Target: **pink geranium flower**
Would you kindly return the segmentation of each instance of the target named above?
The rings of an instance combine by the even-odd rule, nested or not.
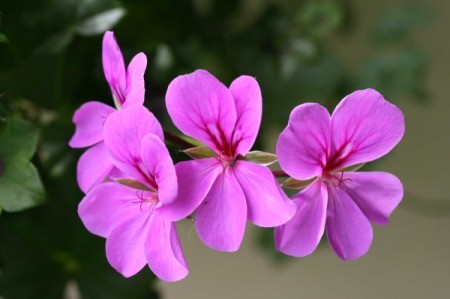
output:
[[[367,252],[371,244],[373,234],[370,222],[377,224],[387,224],[389,216],[401,201],[403,194],[402,184],[394,175],[383,172],[343,172],[344,168],[361,163],[372,161],[388,153],[401,139],[404,133],[404,118],[402,112],[395,106],[386,101],[381,94],[371,89],[353,92],[343,99],[331,116],[327,110],[318,104],[308,103],[296,107],[291,114],[288,126],[280,135],[277,146],[277,153],[280,165],[285,172],[295,179],[304,180],[316,177],[313,183],[292,198],[298,207],[296,214],[293,219],[275,230],[275,240],[277,249],[289,255],[300,257],[308,255],[315,250],[325,230],[330,244],[337,255],[344,260],[359,258]]]
[[[262,100],[259,86],[255,79],[247,76],[241,76],[232,83],[229,89],[206,71],[200,70],[191,74],[180,76],[173,80],[169,86],[166,97],[167,109],[175,125],[185,134],[201,141],[215,152],[215,157],[180,162],[176,166],[180,192],[176,201],[172,206],[172,219],[177,220],[185,217],[197,209],[195,219],[196,230],[204,243],[212,248],[223,251],[237,251],[243,238],[247,218],[257,226],[271,227],[283,224],[294,215],[296,208],[286,197],[269,169],[263,166],[246,161],[240,158],[248,152],[255,141],[260,125],[262,110]]]
[[[77,170],[77,178],[80,188],[86,193],[109,176],[118,171],[113,166],[107,154],[103,140],[103,125],[109,115],[116,110],[116,109],[103,103],[96,101],[91,101],[84,104],[74,113],[73,120],[76,126],[76,130],[69,143],[70,147],[77,148],[90,147],[81,157],[78,163]],[[110,86],[117,109],[121,109],[134,104],[143,104],[145,91],[143,75],[145,71],[147,62],[145,54],[140,53],[135,56],[130,63],[127,70],[125,70],[124,60],[121,52],[112,32],[106,32],[103,39],[103,49],[102,56],[105,76]]]
[[[147,264],[160,279],[167,281],[174,281],[182,279],[189,273],[174,223],[164,215],[170,215],[170,203],[176,199],[178,187],[175,169],[168,151],[164,144],[162,128],[152,113],[142,106],[136,105],[126,109],[115,112],[107,120],[104,127],[104,141],[108,152],[115,166],[121,170],[133,184],[140,189],[135,189],[116,182],[108,182],[100,184],[87,194],[80,204],[78,211],[79,215],[87,229],[94,234],[107,238],[106,245],[106,252],[109,263],[119,272],[126,277],[130,277],[138,272]]]

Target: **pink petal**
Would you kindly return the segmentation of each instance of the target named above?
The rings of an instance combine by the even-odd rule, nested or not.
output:
[[[245,155],[252,147],[256,139],[261,122],[262,110],[262,98],[259,86],[256,80],[249,76],[241,76],[234,80],[229,88],[235,102],[237,115],[237,120],[233,137],[233,143],[236,148],[236,154]]]
[[[234,100],[229,90],[213,76],[204,70],[198,70],[193,73],[175,78],[169,85],[166,96],[166,105],[170,116],[175,125],[185,134],[199,140],[220,153],[230,154],[233,150],[231,148],[231,140],[236,121],[236,112]]]
[[[346,191],[361,210],[370,221],[377,224],[387,224],[389,216],[398,205],[402,199],[403,195],[403,187],[399,179],[395,176],[391,174],[383,172],[349,172],[344,174],[343,178],[346,186]]]
[[[146,241],[149,235],[150,221],[150,214],[146,213],[141,213],[143,214],[125,220],[112,231],[107,238],[106,247],[106,254],[109,264],[125,277],[131,277],[140,271],[147,263],[145,248]]]
[[[105,179],[114,167],[110,158],[106,150],[104,142],[101,142],[86,150],[80,158],[78,162],[77,169],[77,178],[78,184],[81,190],[85,193],[87,193],[93,188],[104,181]]]
[[[127,107],[134,104],[143,105],[145,98],[145,85],[144,76],[147,64],[147,59],[145,53],[139,53],[133,58],[128,67],[127,71],[127,75],[126,100],[123,105],[123,109]]]
[[[175,224],[157,216],[158,215],[153,215],[148,238],[145,246],[148,265],[156,276],[161,279],[168,282],[172,282],[180,280],[186,277],[189,272],[178,236]]]
[[[276,151],[281,168],[288,174],[296,179],[305,180],[321,174],[330,150],[330,117],[329,112],[319,104],[308,103],[297,106],[291,113],[288,126],[281,134],[278,140]]]
[[[394,105],[386,101],[381,94],[372,89],[368,89],[355,92],[345,97],[336,108],[332,116],[332,132],[334,149],[340,153],[341,162],[336,168],[342,168],[364,162],[368,162],[376,159],[388,153],[401,139],[404,133],[404,118],[402,112]]]
[[[176,198],[178,190],[177,178],[175,168],[172,160],[167,148],[161,139],[157,136],[153,134],[148,134],[142,139],[141,152],[141,157],[146,170],[150,174],[150,178],[154,179],[155,183],[157,187],[158,197],[161,202],[165,204],[171,202]]]
[[[178,180],[178,196],[173,202],[162,206],[154,211],[160,216],[172,221],[178,221],[192,214],[195,210],[205,198],[222,169],[222,165],[214,158],[194,160],[180,162],[175,165],[176,172]]]
[[[144,170],[146,168],[142,165],[141,156],[141,142],[144,136],[150,133],[154,134],[162,140],[164,139],[161,125],[150,111],[144,107],[139,105],[134,105],[126,109],[117,111],[110,116],[106,122],[104,128],[104,138],[107,149],[115,166],[128,175],[143,183],[148,183],[148,178]],[[150,185],[150,187],[155,187]]]
[[[290,201],[279,187],[278,183],[268,168],[257,164],[240,160],[236,164],[233,171],[245,195],[247,206],[248,219],[256,225],[264,227],[272,227],[281,225],[287,222],[294,216],[296,209],[296,205]]]
[[[226,170],[219,175],[202,204],[198,208],[196,214],[196,228],[200,238],[206,245],[216,250],[232,252],[238,250],[243,238],[246,224],[247,212],[247,208],[244,194],[232,171]]]
[[[139,206],[136,202],[138,199],[136,194],[136,190],[129,188],[113,182],[108,182],[99,185],[86,195],[80,203],[78,207],[78,213],[85,227],[92,233],[107,238],[112,230],[124,221],[132,217],[135,217],[141,213]]]
[[[76,130],[69,143],[70,146],[74,148],[87,147],[97,143],[103,140],[103,126],[109,115],[115,111],[115,109],[100,102],[92,101],[84,104],[78,109],[75,112],[73,118],[73,122],[76,126]]]
[[[126,74],[124,60],[120,49],[117,43],[113,32],[108,31],[104,34],[103,41],[102,58],[103,66],[105,77],[110,87],[114,97],[120,104],[124,104],[126,93]]]
[[[339,258],[346,260],[356,259],[364,255],[369,249],[372,241],[373,233],[372,228],[369,221],[356,204],[344,190],[341,186],[337,187],[332,186],[331,188],[328,188],[329,194],[328,207],[326,223],[326,230],[328,239],[331,246]]]
[[[292,220],[281,226],[275,229],[275,243],[277,250],[289,255],[297,257],[303,257],[312,253],[317,247],[324,233],[325,222],[328,197],[326,188],[324,184],[318,180],[294,196],[292,199],[298,207],[295,215]]]

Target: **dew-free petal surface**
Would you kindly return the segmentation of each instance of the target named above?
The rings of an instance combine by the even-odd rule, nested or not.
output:
[[[260,88],[258,82],[253,77],[247,76],[240,76],[232,82],[229,89],[234,99],[235,105],[236,107],[237,119],[233,136],[233,144],[236,148],[235,150],[237,154],[245,155],[252,147],[257,137],[260,126],[262,114],[262,97]]]
[[[137,273],[147,264],[147,260],[145,252],[145,244],[149,234],[150,220],[149,214],[144,212],[137,217],[132,217],[124,221],[113,230],[108,237],[106,243],[106,254],[108,261],[111,265],[114,268],[125,277],[131,277]]]
[[[145,53],[139,53],[133,58],[128,66],[126,77],[127,84],[126,89],[126,98],[122,108],[125,108],[133,104],[143,105],[145,98],[145,85],[144,76],[147,64],[147,59]]]
[[[278,187],[278,183],[271,172],[268,168],[257,164],[240,160],[236,162],[233,171],[244,193],[247,204],[247,218],[254,224],[263,227],[271,227],[278,226],[285,223],[294,216],[296,209],[296,205],[290,201]]]
[[[206,245],[216,250],[232,252],[238,250],[243,238],[246,224],[247,214],[247,207],[244,194],[234,175],[230,170],[220,174],[217,178],[205,199],[198,208],[196,214],[196,228],[200,238]]]
[[[85,151],[80,158],[77,165],[77,181],[80,188],[84,193],[88,193],[91,189],[105,180],[109,173],[113,170],[114,166],[105,147],[105,142],[100,142]]]
[[[150,268],[157,277],[165,281],[171,282],[180,280],[186,277],[189,271],[178,236],[175,224],[156,215],[153,215],[151,221],[149,233],[145,247],[148,264]]]
[[[380,225],[387,224],[389,216],[402,200],[403,194],[403,187],[401,182],[396,176],[389,173],[381,172],[349,172],[344,174],[345,183],[347,187],[345,191],[358,206],[368,219],[372,222]]]
[[[206,158],[208,159],[203,159],[184,161],[177,163],[175,167],[178,179],[178,189],[179,191],[177,197],[172,203],[164,205],[155,211],[157,213],[162,217],[170,220],[175,221],[185,218],[194,212],[194,211],[205,198],[222,169],[222,165],[214,158]]]
[[[373,231],[369,221],[357,205],[344,190],[342,187],[333,187],[332,189],[328,188],[328,206],[326,224],[326,230],[328,239],[330,244],[337,256],[343,260],[349,260],[356,259],[364,255],[369,249],[372,241]]]
[[[330,130],[331,122],[329,112],[319,104],[307,103],[296,107],[291,113],[288,125],[284,131],[280,134],[276,147],[276,151],[281,168],[293,178],[301,180],[305,180],[321,174],[322,168],[326,162],[330,147]]]
[[[190,74],[179,76],[172,81],[169,86],[166,95],[166,104],[168,112],[173,122],[181,132],[202,142],[219,153],[230,151],[230,144],[236,121],[236,110],[234,100],[228,88],[208,72],[203,70],[198,70]]]
[[[110,115],[104,126],[104,138],[107,149],[115,166],[127,174],[144,184],[148,184],[147,173],[141,159],[141,143],[144,136],[150,133],[155,135],[164,140],[162,127],[158,121],[148,109],[139,105],[133,105],[126,109],[120,110]],[[148,186],[154,188],[154,186]]]
[[[95,101],[91,101],[84,104],[78,109],[74,113],[73,119],[76,129],[74,134],[69,142],[69,145],[74,148],[88,147],[97,143],[103,140],[103,127],[105,122],[109,115],[115,111],[115,109],[103,103]]]
[[[309,186],[292,197],[293,202],[297,205],[297,211],[294,217],[287,223],[275,229],[275,243],[277,250],[289,255],[297,257],[303,257],[312,253],[317,247],[322,237],[324,232],[326,216],[328,197],[326,186],[321,181],[317,180]]]
[[[114,182],[108,182],[99,185],[86,195],[80,203],[78,207],[78,213],[85,227],[92,233],[107,238],[112,230],[124,221],[141,213],[139,206],[136,202],[138,198],[134,189],[126,187]]]
[[[178,190],[177,177],[174,165],[171,157],[167,148],[161,139],[157,136],[153,134],[148,134],[143,137],[141,148],[141,157],[146,170],[149,174],[150,178],[154,179],[154,183],[157,187],[158,197],[160,201],[164,204],[172,202],[176,198]]]
[[[123,56],[115,38],[114,33],[108,30],[104,35],[103,39],[102,50],[102,60],[105,77],[111,89],[113,96],[118,100],[120,104],[123,104],[125,99],[126,85],[126,71]]]
[[[332,140],[334,150],[341,152],[341,158],[342,162],[337,167],[342,168],[360,163],[372,161],[388,153],[401,139],[404,133],[405,127],[404,118],[403,114],[399,108],[385,100],[381,94],[372,89],[366,89],[353,92],[342,100],[336,108],[332,116]]]

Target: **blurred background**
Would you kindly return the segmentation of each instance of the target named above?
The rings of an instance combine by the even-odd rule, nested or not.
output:
[[[442,0],[417,1],[383,0],[376,1],[212,0],[126,0],[1,0],[0,10],[0,299],[49,298],[79,299],[200,298],[448,298],[450,291],[450,134],[450,35],[450,2]],[[342,97],[355,90],[370,87],[378,89],[387,99],[400,107],[406,116],[406,133],[402,142],[393,152],[375,163],[364,166],[366,170],[383,170],[396,174],[404,183],[405,197],[387,227],[375,227],[373,244],[368,254],[357,261],[343,262],[336,257],[325,239],[313,256],[302,259],[287,258],[273,249],[273,231],[248,225],[245,239],[240,251],[232,254],[215,252],[203,245],[197,237],[191,221],[185,219],[178,226],[191,274],[183,281],[171,284],[157,281],[147,268],[131,279],[123,278],[105,262],[104,240],[88,233],[77,216],[77,205],[83,196],[76,184],[76,163],[82,151],[68,148],[67,143],[73,133],[72,114],[84,101],[95,100],[113,104],[101,65],[101,41],[104,30],[113,30],[128,62],[136,52],[144,51],[149,61],[146,74],[146,106],[152,110],[167,128],[175,132],[164,107],[164,96],[167,85],[176,76],[201,68],[207,69],[227,85],[237,76],[244,74],[255,76],[262,88],[264,105],[262,129],[255,148],[273,152],[277,136],[285,126],[292,108],[306,101],[319,102],[332,110]],[[186,159],[172,147],[175,160]]]

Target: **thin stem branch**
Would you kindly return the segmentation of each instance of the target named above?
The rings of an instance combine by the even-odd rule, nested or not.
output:
[[[286,178],[290,176],[287,174],[282,170],[271,170],[272,174],[276,177],[279,178],[286,177]]]
[[[164,130],[164,135],[167,140],[174,144],[175,144],[184,149],[195,147],[195,145],[168,131]]]

